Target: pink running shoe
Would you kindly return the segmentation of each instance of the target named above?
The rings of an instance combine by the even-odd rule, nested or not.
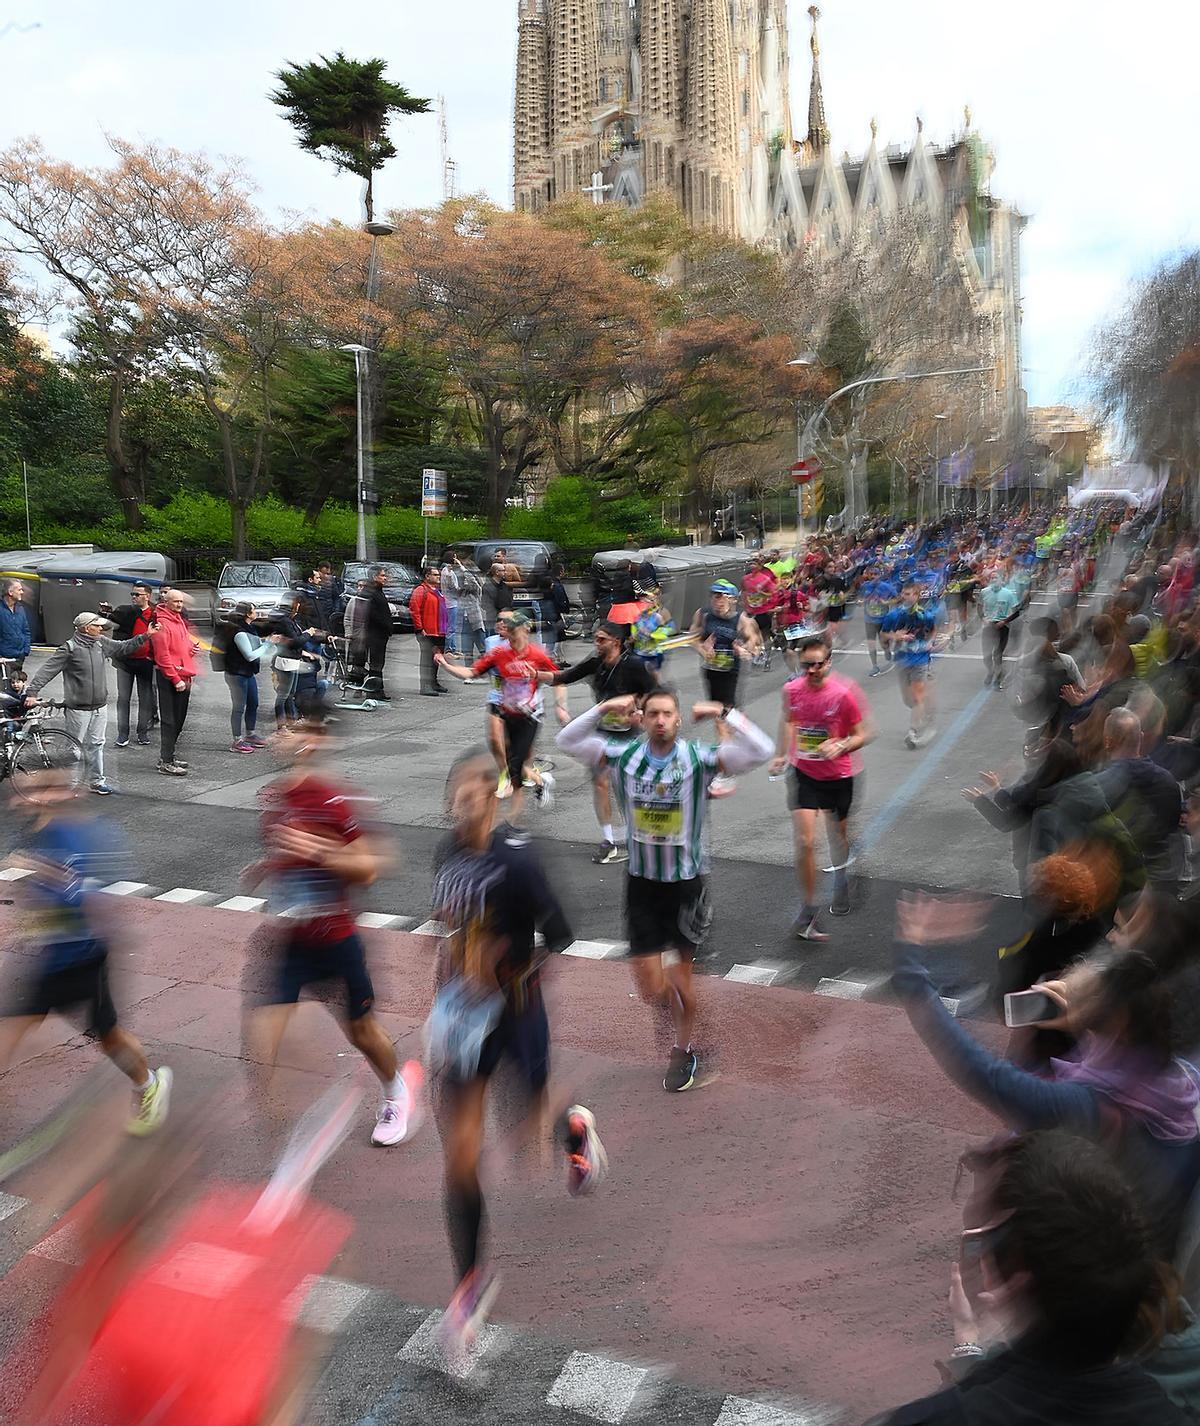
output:
[[[390,1147],[402,1143],[413,1135],[421,1122],[420,1096],[424,1081],[423,1067],[417,1060],[410,1060],[399,1070],[403,1091],[398,1097],[386,1099],[380,1107],[371,1141],[376,1146]]]

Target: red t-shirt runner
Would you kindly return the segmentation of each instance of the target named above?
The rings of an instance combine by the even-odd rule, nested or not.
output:
[[[471,670],[477,677],[494,669],[500,680],[500,705],[502,712],[529,717],[539,717],[541,712],[541,695],[537,675],[540,670],[558,672],[558,666],[544,648],[531,642],[520,653],[506,642],[479,658]]]
[[[832,780],[852,777],[856,769],[853,755],[849,753],[830,759],[818,757],[815,750],[827,739],[844,739],[864,719],[865,709],[862,693],[854,682],[836,673],[829,673],[818,689],[807,676],[791,679],[785,684],[782,693],[785,711],[791,726],[791,762],[800,771],[814,780]]]
[[[268,850],[271,903],[292,922],[297,935],[307,941],[334,944],[355,934],[355,918],[346,883],[327,868],[306,863],[273,847],[270,835],[272,828],[286,826],[346,845],[364,835],[358,820],[358,806],[362,799],[349,795],[345,788],[314,773],[306,773],[298,781],[274,784],[263,791],[262,833]]]

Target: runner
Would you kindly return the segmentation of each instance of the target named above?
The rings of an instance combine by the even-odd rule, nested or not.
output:
[[[551,654],[531,640],[531,620],[521,611],[506,611],[497,622],[504,632],[504,643],[486,653],[469,667],[451,661],[442,651],[435,651],[434,659],[452,675],[464,681],[495,670],[501,681],[499,711],[504,737],[507,769],[512,787],[512,818],[518,817],[523,799],[524,773],[531,758],[544,713],[538,676],[541,671],[556,673],[559,669]],[[529,769],[539,807],[547,811],[553,804],[554,776],[531,765]],[[565,692],[557,688],[555,695],[560,720],[565,722],[569,717]]]
[[[892,645],[903,700],[910,713],[910,727],[905,739],[906,746],[913,749],[925,746],[936,736],[935,718],[931,690],[931,658],[936,632],[935,617],[920,602],[920,586],[910,581],[901,590],[901,603],[883,619],[880,630]]]
[[[1011,625],[1019,613],[1021,601],[1019,592],[1012,583],[1013,574],[1011,560],[994,568],[988,584],[979,592],[978,600],[982,623],[981,645],[985,668],[984,688],[991,686],[998,690],[1003,687],[1003,658],[1009,641]]]
[[[789,671],[795,676],[799,671],[799,651],[804,638],[811,632],[810,623],[811,619],[809,595],[798,569],[794,569],[781,589],[775,613],[777,636],[782,642]]]
[[[865,637],[871,665],[870,677],[878,676],[887,671],[878,666],[878,643],[880,628],[885,617],[895,605],[899,597],[899,586],[888,574],[884,566],[874,561],[866,570],[866,576],[858,590],[863,603]],[[892,663],[892,651],[885,641],[885,659],[888,664]]]
[[[691,711],[696,722],[711,717],[727,732],[728,741],[706,745],[679,737],[682,721],[677,694],[661,687],[642,697],[640,715],[643,732],[633,739],[608,739],[600,727],[607,714],[633,720],[636,703],[628,696],[605,701],[573,721],[558,734],[558,746],[589,768],[611,768],[625,814],[629,861],[625,911],[635,984],[642,1001],[667,1009],[675,1033],[663,1089],[684,1092],[697,1082],[699,1059],[691,1040],[697,1007],[692,972],[694,955],[704,940],[711,918],[706,876],[705,831],[709,785],[718,773],[737,775],[766,762],[772,752],[771,738],[741,713],[717,702],[696,704]],[[664,966],[665,952],[677,953],[672,965]]]
[[[696,611],[690,631],[698,640],[696,647],[701,657],[705,685],[710,700],[723,706],[736,707],[741,658],[757,654],[762,642],[757,622],[747,615],[737,611],[735,603],[739,591],[728,580],[718,580],[711,585],[709,606]]]
[[[424,1073],[416,1060],[399,1067],[394,1046],[373,1012],[374,992],[350,899],[351,888],[373,883],[384,864],[384,854],[359,823],[358,805],[366,799],[352,795],[325,772],[322,763],[333,742],[329,720],[321,704],[307,704],[293,727],[275,736],[290,764],[287,773],[262,791],[265,857],[245,869],[242,881],[249,887],[268,879],[273,905],[289,924],[273,968],[273,981],[259,1009],[265,1063],[273,1067],[290,1018],[305,987],[341,985],[345,995],[343,1027],[348,1040],[365,1057],[384,1090],[371,1143],[395,1146],[410,1136],[418,1124],[418,1096]]]
[[[483,1145],[485,1097],[489,1083],[503,1062],[510,1061],[519,1080],[524,1109],[522,1129],[527,1140],[534,1143],[547,1126],[550,1035],[540,976],[547,956],[564,950],[574,940],[572,932],[529,842],[495,826],[496,803],[490,758],[483,748],[468,751],[455,762],[448,781],[447,802],[455,828],[435,853],[434,913],[451,932],[440,942],[436,998],[427,1028],[430,1067],[445,1162],[445,1202],[449,1238],[458,1283],[443,1322],[448,1347],[457,1354],[469,1351],[498,1288],[498,1279],[481,1265],[484,1204],[479,1174]],[[604,1176],[607,1160],[590,1110],[575,1104],[566,1113],[569,1191],[589,1192]],[[544,949],[535,946],[535,931],[542,932]]]
[[[554,673],[542,672],[539,676],[541,683],[564,687],[586,678],[590,680],[596,702],[600,703],[622,694],[642,695],[653,689],[658,682],[640,658],[626,650],[622,642],[623,630],[621,625],[606,620],[597,626],[594,635],[595,653],[567,670]],[[629,860],[623,831],[618,844],[614,831],[609,770],[607,766],[596,769],[593,778],[593,794],[595,811],[602,835],[602,845],[592,859],[596,864],[612,864]],[[602,731],[611,739],[633,739],[638,731],[630,719],[608,714],[601,722]]]
[[[789,802],[793,818],[797,873],[804,899],[794,933],[803,940],[822,941],[829,938],[817,926],[817,870],[815,848],[818,813],[824,813],[834,878],[830,915],[843,916],[851,911],[847,873],[850,858],[848,824],[857,767],[853,755],[870,741],[865,701],[857,683],[831,671],[831,653],[824,639],[811,635],[801,646],[801,676],[786,683],[782,692],[783,708],[771,772],[777,775],[790,765]]]
[[[757,624],[762,645],[766,652],[765,668],[769,669],[772,644],[773,615],[779,599],[779,579],[767,565],[764,553],[757,553],[752,558],[750,568],[741,580],[742,601],[744,610]]]
[[[151,1072],[141,1043],[120,1024],[109,985],[108,948],[98,887],[120,875],[122,833],[109,819],[88,816],[80,803],[70,770],[53,769],[27,775],[24,802],[34,809],[27,847],[10,858],[10,865],[31,873],[13,883],[13,891],[27,904],[23,923],[38,954],[34,972],[17,990],[0,1027],[0,1071],[6,1070],[22,1038],[52,1013],[85,1013],[87,1031],[134,1086],[133,1116],[127,1128],[135,1136],[146,1136],[159,1128],[168,1113],[173,1073],[165,1066]]]

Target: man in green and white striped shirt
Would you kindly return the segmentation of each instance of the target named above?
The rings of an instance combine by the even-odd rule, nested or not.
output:
[[[640,708],[629,695],[605,701],[573,721],[558,734],[558,747],[590,768],[609,767],[624,814],[629,855],[626,889],[626,921],[635,981],[642,1000],[668,1009],[676,1033],[663,1088],[680,1092],[694,1085],[699,1061],[690,1041],[697,1008],[691,964],[711,921],[705,874],[707,867],[704,834],[710,782],[720,774],[736,775],[767,761],[774,748],[769,736],[739,712],[716,703],[695,704],[691,712],[696,722],[710,717],[725,725],[729,741],[711,744],[680,738],[682,718],[676,693],[661,687],[641,697]],[[606,713],[641,721],[641,736],[620,740],[606,739],[599,725]],[[663,953],[676,952],[678,960],[664,967]]]

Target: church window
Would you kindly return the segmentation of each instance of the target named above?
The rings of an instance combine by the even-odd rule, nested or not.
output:
[[[607,76],[601,75],[599,81],[599,98],[601,103],[606,103],[608,99],[608,81]]]

